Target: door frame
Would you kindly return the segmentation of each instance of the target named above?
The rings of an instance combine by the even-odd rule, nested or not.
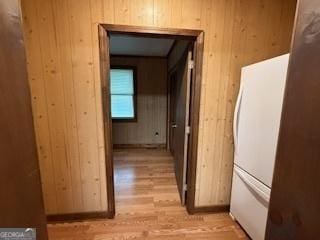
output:
[[[110,91],[109,87],[110,79],[110,63],[109,40],[109,34],[114,33],[159,38],[188,39],[194,42],[193,56],[194,66],[192,73],[191,104],[190,127],[190,134],[188,151],[187,188],[186,208],[189,214],[195,213],[195,197],[196,175],[198,144],[199,122],[201,91],[203,54],[204,40],[204,30],[179,29],[169,28],[145,27],[108,24],[98,24],[99,41],[100,79],[101,83],[103,116],[105,154],[107,189],[107,198],[108,204],[107,216],[112,219],[115,214],[114,179],[113,147],[112,144],[112,124],[110,104]]]

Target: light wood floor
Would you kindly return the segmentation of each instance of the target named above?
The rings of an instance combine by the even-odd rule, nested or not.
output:
[[[215,214],[188,215],[184,207],[181,206],[174,174],[173,160],[169,153],[163,150],[118,150],[114,152],[115,178],[116,217],[112,220],[97,220],[75,223],[52,224],[48,226],[50,240],[81,240],[134,239],[138,240],[143,239],[182,239],[192,239],[196,240],[207,239],[227,240],[240,239],[247,239],[246,235],[236,223],[234,223],[227,213]]]

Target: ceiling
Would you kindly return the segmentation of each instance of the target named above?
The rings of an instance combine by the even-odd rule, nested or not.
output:
[[[121,55],[144,56],[159,56],[163,57],[167,56],[167,55],[170,50],[172,45],[173,45],[174,39],[166,39],[156,38],[140,37],[128,35],[112,34],[110,36],[110,51],[111,55]]]

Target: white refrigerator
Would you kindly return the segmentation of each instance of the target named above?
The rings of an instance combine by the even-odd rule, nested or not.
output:
[[[253,240],[260,240],[264,239],[272,181],[277,144],[281,115],[284,91],[289,58],[289,54],[287,54],[251,65],[242,68],[240,88],[235,110],[233,127],[235,151],[234,156],[234,166],[231,197],[230,214],[240,224]]]

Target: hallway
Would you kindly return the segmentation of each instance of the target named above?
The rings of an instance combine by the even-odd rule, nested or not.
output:
[[[215,214],[188,215],[184,207],[181,206],[174,173],[174,167],[173,160],[169,152],[164,150],[144,149],[138,149],[136,150],[118,150],[114,151],[115,181],[116,215],[114,220],[100,220],[72,223],[50,224],[48,227],[50,240],[63,240],[134,239],[218,239],[224,240],[243,239],[247,239],[245,234],[237,224],[233,222],[227,213]]]

